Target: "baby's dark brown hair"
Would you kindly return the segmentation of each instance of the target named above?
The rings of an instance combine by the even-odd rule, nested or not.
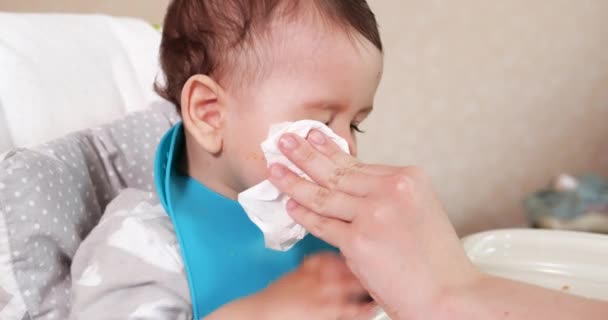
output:
[[[164,21],[160,53],[160,62],[164,75],[164,81],[155,83],[156,92],[179,107],[182,88],[190,77],[197,74],[207,75],[220,82],[229,78],[228,74],[236,68],[246,68],[242,63],[244,51],[255,52],[256,44],[262,39],[270,24],[277,18],[295,18],[304,10],[312,10],[329,25],[339,27],[351,36],[359,34],[373,44],[378,50],[382,51],[382,44],[374,14],[365,0],[173,0],[170,4]]]

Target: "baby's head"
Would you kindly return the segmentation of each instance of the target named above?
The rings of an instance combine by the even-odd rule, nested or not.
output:
[[[334,131],[348,141],[352,152],[356,152],[356,133],[358,127],[372,109],[374,97],[382,74],[382,46],[375,18],[365,0],[174,0],[170,5],[165,19],[160,54],[165,80],[156,87],[158,92],[179,107],[186,132],[186,169],[189,174],[213,189],[230,197],[254,185],[267,177],[266,163],[260,148],[270,126],[275,123],[308,119],[324,122]]]

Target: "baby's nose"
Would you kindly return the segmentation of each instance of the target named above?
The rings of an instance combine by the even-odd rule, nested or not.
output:
[[[342,126],[341,124],[339,128],[338,128],[334,126],[333,125],[331,129],[339,136],[346,140],[348,144],[349,148],[349,152],[352,156],[356,157],[357,153],[357,144],[355,135],[352,131],[350,127],[350,124],[345,125],[347,126]]]
[[[349,140],[348,141],[350,153],[353,157],[356,157],[357,155],[357,146],[356,141],[353,137],[353,139]]]
[[[355,135],[351,132],[350,127],[349,130],[345,133],[341,133],[343,132],[337,133],[337,134],[346,140],[348,144],[349,148],[349,152],[352,156],[356,157],[357,153],[357,144]]]

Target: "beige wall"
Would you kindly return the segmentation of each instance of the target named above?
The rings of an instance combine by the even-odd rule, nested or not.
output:
[[[498,1],[474,0],[446,1],[411,0],[376,0],[371,2],[380,20],[387,51],[385,73],[377,101],[378,110],[366,126],[370,133],[361,138],[364,159],[402,164],[421,164],[431,174],[453,220],[462,234],[488,227],[507,226],[523,221],[520,205],[524,195],[546,184],[551,177],[563,171],[597,171],[608,175],[608,0],[520,0]],[[390,143],[377,143],[380,138],[390,139]]]
[[[551,177],[563,171],[581,172],[595,171],[608,175],[608,0],[520,0],[498,1],[474,0],[447,1],[413,0],[370,0],[379,18],[386,47],[385,75],[377,100],[377,111],[363,127],[369,131],[361,139],[363,158],[370,161],[422,165],[431,174],[450,214],[461,234],[482,229],[513,225],[524,222],[520,204],[524,195],[546,184]],[[0,9],[104,12],[113,14],[141,16],[153,22],[160,22],[167,0],[117,1],[68,0],[58,1],[18,1],[0,0]]]

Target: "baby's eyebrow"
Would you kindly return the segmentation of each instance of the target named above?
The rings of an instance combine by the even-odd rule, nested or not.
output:
[[[325,101],[309,101],[311,102],[303,103],[303,107],[307,109],[332,110],[342,110],[346,108],[345,104],[340,103]],[[359,110],[356,114],[362,114],[366,115],[372,112],[373,108],[374,108],[372,104]]]
[[[338,109],[342,108],[340,103],[318,100],[314,100],[316,101],[309,101],[303,104],[303,107],[307,109]]]

